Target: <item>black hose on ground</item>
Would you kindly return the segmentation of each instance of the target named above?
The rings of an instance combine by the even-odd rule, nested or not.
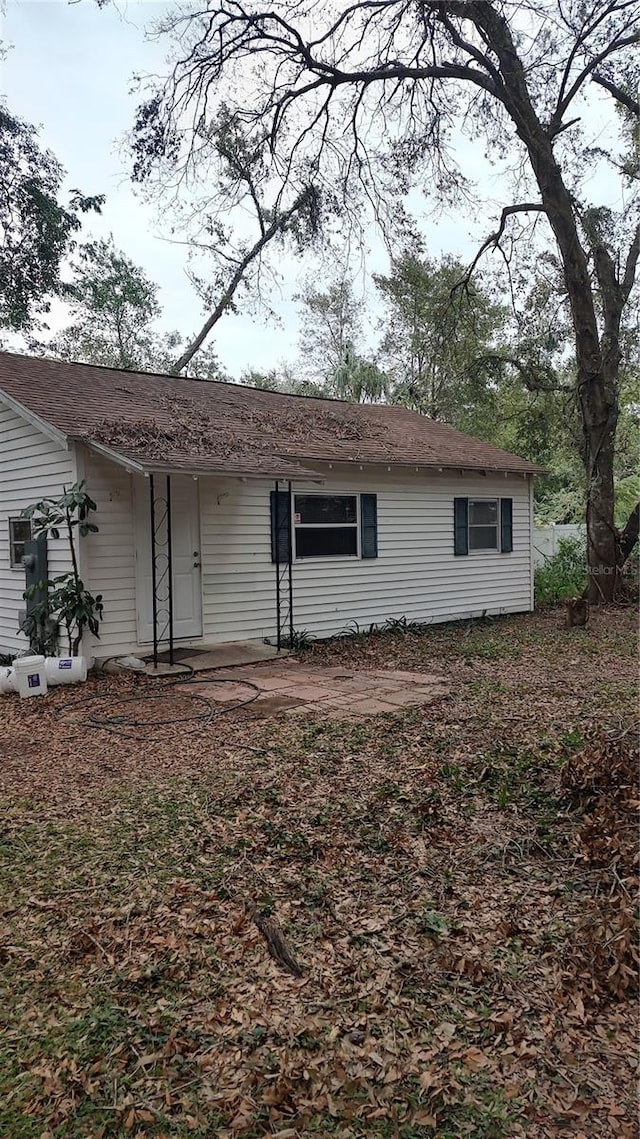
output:
[[[127,739],[143,741],[164,738],[164,734],[136,734],[135,729],[163,727],[174,724],[180,725],[193,724],[190,728],[181,727],[181,733],[191,735],[203,730],[214,718],[242,708],[254,702],[261,693],[257,685],[244,679],[204,675],[215,669],[207,669],[197,672],[189,665],[179,663],[178,667],[185,669],[183,674],[144,675],[156,691],[146,691],[136,695],[118,698],[111,693],[94,694],[71,701],[56,711],[58,718],[66,724],[78,723],[77,718],[73,715],[77,709],[85,708],[86,712],[81,721],[87,726],[121,736]],[[252,696],[218,708],[211,698],[200,693],[184,692],[179,695],[201,707],[191,715],[164,716],[160,718],[137,718],[125,712],[115,710],[127,705],[139,705],[150,701],[167,698],[167,692],[191,681],[195,676],[197,684],[236,684],[252,689]],[[94,704],[99,709],[102,702],[111,701],[110,714],[100,714],[97,709],[91,710]]]

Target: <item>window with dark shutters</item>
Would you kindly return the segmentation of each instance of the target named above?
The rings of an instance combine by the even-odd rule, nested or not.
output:
[[[495,551],[511,553],[513,549],[512,498],[501,499],[456,497],[454,501],[454,552],[456,556]]]
[[[377,494],[324,494],[316,492],[301,493],[291,496],[286,492],[272,492],[270,496],[271,508],[271,554],[273,562],[288,563],[290,552],[294,559],[329,557],[359,557],[363,559],[378,558],[377,527]]]

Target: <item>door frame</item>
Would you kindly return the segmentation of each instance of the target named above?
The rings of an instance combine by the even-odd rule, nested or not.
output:
[[[153,608],[152,589],[150,527],[150,505],[149,498],[150,486],[148,477],[132,475],[133,524],[135,575],[136,632],[139,646],[153,645],[153,622],[147,620],[146,614],[151,613]],[[200,632],[184,637],[174,637],[174,642],[186,643],[203,640],[204,631],[201,517],[199,480],[193,480],[195,492],[193,496],[200,562],[200,587],[198,591],[197,610],[194,614],[194,619],[200,628]],[[171,474],[171,487],[175,478],[188,480],[188,476]],[[144,525],[144,550],[138,537]],[[147,635],[145,626],[149,627],[151,635]]]

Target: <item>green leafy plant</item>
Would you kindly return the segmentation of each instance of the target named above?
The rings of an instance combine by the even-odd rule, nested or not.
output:
[[[86,629],[99,638],[99,625],[103,612],[102,594],[95,595],[86,589],[79,572],[76,539],[98,531],[97,525],[89,520],[90,514],[96,510],[96,505],[85,489],[85,481],[71,485],[58,499],[46,498],[28,507],[22,512],[22,516],[31,519],[34,537],[45,536],[57,539],[65,532],[68,541],[72,566],[70,571],[44,583],[40,582],[28,588],[23,595],[31,603],[27,621],[32,648],[36,638],[40,638],[39,645],[45,651],[51,651],[52,624],[63,625],[66,631],[69,653],[76,657]]]
[[[422,910],[417,920],[416,926],[418,931],[429,936],[436,941],[449,936],[450,931],[448,922],[444,915],[435,910],[425,907]]]
[[[538,604],[546,604],[560,601],[580,595],[586,586],[586,548],[584,540],[577,538],[563,538],[559,540],[557,552],[535,571],[535,599]]]
[[[430,626],[430,622],[409,619],[405,616],[398,618],[388,618],[380,627],[380,632],[387,632],[397,634],[409,634],[420,635],[426,632]]]

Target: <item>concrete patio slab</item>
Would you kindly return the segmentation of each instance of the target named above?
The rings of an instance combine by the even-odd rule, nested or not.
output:
[[[390,690],[387,688],[378,692],[380,699],[394,706],[399,707],[413,705],[425,702],[427,698],[421,693],[414,689],[402,689]]]
[[[306,707],[300,701],[288,695],[285,691],[280,692],[272,692],[260,697],[246,707],[246,712],[251,715],[259,718],[272,716],[282,712],[291,711],[297,711],[301,708]]]
[[[365,716],[371,716],[380,714],[397,712],[397,705],[370,697],[364,700],[357,700],[353,703],[344,706],[345,710],[356,715]]]
[[[293,676],[285,678],[278,676],[251,675],[247,677],[263,691],[267,692],[276,691],[283,691],[295,686],[296,682]]]
[[[225,683],[217,683],[213,682],[207,683],[194,680],[181,685],[181,690],[206,696],[216,703],[240,703],[254,698],[255,694],[253,686],[249,683],[242,684],[242,681]]]
[[[333,695],[333,689],[311,684],[305,684],[303,685],[290,687],[285,690],[287,695],[301,700],[304,702],[313,702],[322,701],[325,697],[329,697]]]
[[[451,686],[443,675],[392,670],[361,671],[355,669],[315,667],[294,658],[287,660],[275,659],[252,666],[246,662],[240,667],[228,666],[208,673],[207,678],[199,681],[197,676],[183,685],[185,691],[207,696],[222,708],[232,704],[244,705],[243,712],[257,718],[282,714],[299,716],[310,715],[355,722],[371,716],[398,713],[407,708],[430,704],[448,694]]]

